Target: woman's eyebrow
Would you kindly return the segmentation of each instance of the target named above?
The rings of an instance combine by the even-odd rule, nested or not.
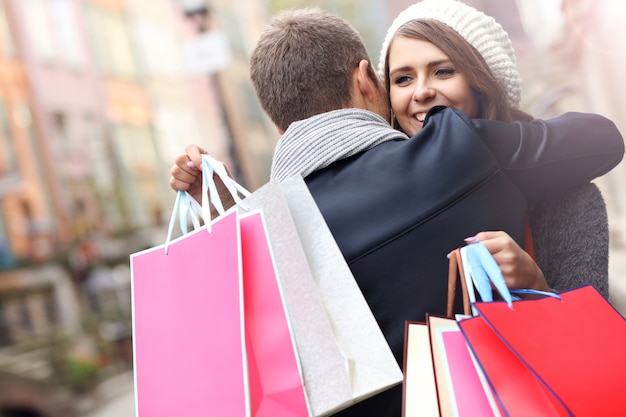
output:
[[[448,58],[444,58],[446,59],[442,59],[429,62],[426,66],[429,68],[435,67],[444,64],[449,64],[453,62]],[[398,72],[403,72],[412,71],[415,67],[411,65],[406,65],[390,70],[390,75],[394,74]]]

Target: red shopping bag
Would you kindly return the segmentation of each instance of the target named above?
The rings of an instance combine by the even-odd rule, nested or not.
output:
[[[163,245],[131,255],[133,315],[134,364],[137,417],[212,415],[239,417],[249,415],[249,403],[244,342],[242,291],[241,248],[238,214],[234,210],[212,223],[210,234],[204,226],[169,243],[167,254]]]
[[[529,369],[525,365],[492,330],[482,318],[476,317],[464,320],[458,324],[466,337],[472,340],[471,347],[491,385],[500,404],[507,412],[509,416],[514,417],[532,416],[545,417],[570,416],[570,412],[558,396],[554,394],[546,383],[540,379]]]
[[[514,301],[512,309],[504,302],[474,303],[478,313],[477,317],[460,321],[459,325],[504,407],[510,416],[517,415],[550,416],[573,415],[578,417],[595,416],[626,416],[626,404],[623,400],[623,380],[626,375],[626,320],[593,286],[589,285],[560,293],[561,300],[552,297]],[[535,403],[537,408],[533,411],[526,411],[529,402]],[[520,392],[520,387],[525,387],[527,393]]]

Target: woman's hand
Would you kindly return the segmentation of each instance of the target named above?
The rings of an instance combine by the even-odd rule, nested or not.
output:
[[[508,288],[513,289],[532,289],[544,291],[551,291],[541,270],[529,254],[522,249],[506,232],[500,231],[494,232],[481,232],[472,237],[465,239],[466,243],[470,243],[481,241],[486,247],[492,255],[500,268]]]

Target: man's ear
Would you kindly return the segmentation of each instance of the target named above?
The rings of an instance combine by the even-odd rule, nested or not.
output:
[[[275,125],[276,128],[279,134],[280,135],[282,136],[283,135],[285,131],[281,128]]]
[[[375,88],[372,84],[375,82],[369,77],[368,72],[369,62],[366,60],[360,60],[357,70],[357,85],[360,92],[362,96],[366,97],[368,101],[373,102],[376,96],[375,92]]]

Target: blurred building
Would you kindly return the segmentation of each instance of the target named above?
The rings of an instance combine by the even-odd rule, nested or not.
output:
[[[95,382],[119,372],[127,372],[132,364],[129,254],[163,242],[175,195],[168,185],[170,166],[189,143],[196,143],[227,164],[242,185],[252,190],[266,182],[277,133],[259,107],[247,74],[250,47],[265,21],[260,2],[149,0],[0,0],[0,416],[14,407],[39,411],[38,416],[71,416],[86,407],[79,400]],[[45,403],[30,404],[36,396]]]
[[[239,182],[254,190],[269,180],[269,169],[275,143],[278,138],[278,133],[260,107],[250,80],[249,71],[249,58],[257,38],[267,21],[268,15],[264,2],[256,0],[239,0],[235,2],[227,0],[174,0],[180,10],[186,14],[187,27],[192,29],[195,33],[188,33],[184,41],[187,62],[193,72],[207,78],[216,104],[214,108],[220,110],[223,125],[231,140],[224,142],[229,146],[222,153]]]
[[[159,0],[0,0],[0,236],[0,260],[8,264],[11,259],[35,261],[52,257],[60,250],[82,244],[94,234],[118,234],[161,225],[168,218],[174,198],[168,184],[169,170],[175,157],[191,142],[202,146],[229,165],[242,184],[252,190],[267,181],[270,158],[277,135],[260,110],[247,76],[250,45],[261,24],[258,2],[192,2],[191,8],[205,10],[199,16],[189,12],[189,1]],[[215,49],[206,49],[206,36],[221,39],[222,59],[214,55]]]
[[[50,247],[44,240],[49,231],[51,208],[49,204],[49,192],[44,179],[44,173],[41,167],[37,133],[32,116],[32,91],[25,64],[21,58],[18,46],[9,24],[11,20],[6,3],[0,3],[0,168],[0,265],[10,265],[13,253],[20,253],[35,258],[45,255]]]

